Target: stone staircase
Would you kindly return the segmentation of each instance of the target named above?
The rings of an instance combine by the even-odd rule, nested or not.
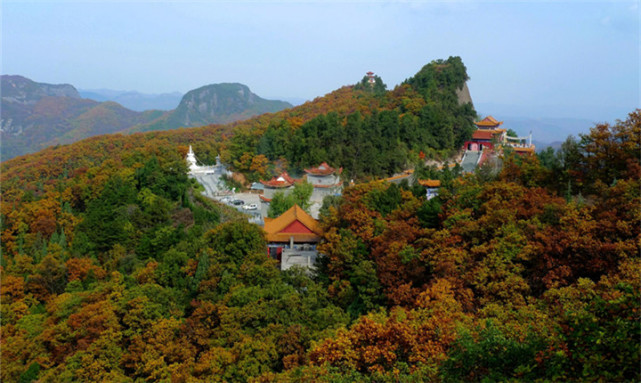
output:
[[[463,171],[467,173],[473,173],[476,168],[478,162],[482,154],[482,151],[466,151],[463,159],[460,165]]]

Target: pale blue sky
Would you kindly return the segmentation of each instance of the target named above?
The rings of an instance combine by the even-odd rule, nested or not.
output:
[[[2,74],[20,74],[39,82],[68,83],[82,89],[102,88],[140,91],[145,93],[184,92],[210,83],[241,82],[263,97],[289,97],[311,99],[325,94],[343,85],[356,83],[369,70],[376,72],[391,89],[432,60],[455,55],[461,56],[471,78],[469,85],[475,105],[513,105],[535,112],[550,110],[555,116],[580,117],[601,120],[619,119],[639,105],[640,78],[639,1],[559,2],[521,2],[509,1],[475,2],[354,1],[306,2],[299,1],[257,2],[65,1],[3,1],[2,5]]]

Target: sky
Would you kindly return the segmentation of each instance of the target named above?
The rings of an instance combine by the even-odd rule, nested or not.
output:
[[[1,5],[1,73],[22,75],[38,82],[71,84],[80,89],[101,89],[135,90],[144,93],[186,92],[207,84],[240,81],[261,97],[310,100],[343,86],[356,83],[370,70],[380,76],[390,89],[412,76],[432,60],[460,56],[467,68],[470,92],[477,109],[514,110],[530,116],[586,118],[601,121],[621,119],[640,105],[640,1],[330,1],[173,1],[29,1],[2,0]]]

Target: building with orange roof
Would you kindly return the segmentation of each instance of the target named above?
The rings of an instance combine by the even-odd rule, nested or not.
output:
[[[529,146],[512,146],[513,149],[517,154],[522,155],[533,155],[535,152],[535,148],[534,144]]]
[[[342,182],[340,178],[343,168],[333,168],[327,162],[323,162],[317,167],[313,167],[304,169],[306,174],[304,179],[297,179],[292,177],[286,172],[281,173],[278,177],[274,177],[267,181],[261,180],[260,182],[264,189],[263,194],[259,195],[261,206],[261,215],[266,218],[271,201],[277,192],[282,192],[286,195],[290,193],[293,189],[295,184],[301,182],[308,182],[314,187],[310,199],[313,214],[316,215],[324,198],[329,195],[341,195],[342,191]]]
[[[521,137],[513,137],[507,136],[503,146],[510,146],[517,154],[522,155],[533,155],[535,152],[535,145],[532,144],[532,134],[531,131],[529,136]]]
[[[495,145],[502,143],[505,139],[506,133],[506,129],[491,129],[478,129],[474,131],[470,140],[465,143],[466,150],[473,151],[481,151],[485,149],[493,149]]]
[[[336,169],[330,166],[325,162],[314,168],[304,169],[307,178],[307,182],[311,184],[314,188],[310,201],[322,201],[325,196],[330,195],[340,195],[342,192],[342,183],[340,179],[343,168]]]
[[[499,121],[495,119],[495,118],[491,116],[487,116],[487,117],[480,121],[475,122],[475,126],[476,125],[478,129],[498,129],[499,126],[503,124],[503,121]]]
[[[420,180],[418,181],[421,186],[432,188],[437,188],[441,186],[441,182],[440,180],[436,180],[429,179],[425,180]]]
[[[490,142],[493,140],[500,142],[502,134],[506,131],[499,129],[497,130],[477,130],[472,134],[472,140],[477,141],[483,141]]]
[[[438,180],[426,179],[428,180],[418,180],[418,183],[425,188],[427,200],[429,200],[433,198],[438,195],[438,191],[441,186],[441,182],[442,181]]]
[[[477,129],[473,134],[471,140],[466,143],[467,150],[482,150],[485,148],[493,148],[494,144],[503,142],[507,130],[499,128],[503,123],[503,121],[497,121],[493,116],[489,116],[479,121],[475,122]]]
[[[290,193],[293,189],[295,184],[302,181],[301,179],[296,179],[292,177],[284,170],[278,177],[274,177],[268,181],[260,180],[260,183],[264,186],[263,194],[259,195],[259,197],[261,204],[261,215],[266,218],[269,205],[275,193],[280,192],[286,195]]]
[[[272,195],[271,193],[267,198],[271,198],[276,191],[282,191],[283,189],[287,189],[294,186],[293,185],[300,180],[292,178],[287,172],[282,172],[278,177],[274,177],[270,180],[266,181],[261,180],[260,183],[264,185],[266,193],[268,189],[272,191]]]
[[[464,143],[465,152],[460,162],[460,164],[464,172],[473,172],[475,168],[483,164],[489,158],[494,157],[501,153],[504,147],[512,147],[518,155],[532,155],[535,151],[535,146],[531,144],[532,135],[525,137],[511,137],[507,135],[507,130],[500,127],[504,122],[496,120],[493,116],[489,116],[475,123],[477,130],[473,132],[472,137]]]
[[[267,235],[268,247],[270,257],[279,260],[281,265],[281,270],[285,270],[294,265],[299,265],[312,268],[318,255],[316,247],[321,238],[323,232],[318,222],[301,208],[297,205],[294,206],[278,217],[273,219],[269,218],[264,218],[264,229]]]
[[[526,137],[511,137],[507,135],[506,129],[500,128],[504,121],[497,121],[493,116],[489,116],[475,123],[477,130],[473,132],[471,139],[464,143],[464,147],[466,151],[471,152],[482,151],[486,149],[494,150],[496,145],[499,150],[503,147],[508,146],[515,148],[519,148],[516,152],[522,154],[527,154],[534,153],[534,146],[531,142],[531,134]]]
[[[369,70],[366,74],[368,78],[368,83],[372,86],[374,85],[375,81],[374,72],[370,71]]]

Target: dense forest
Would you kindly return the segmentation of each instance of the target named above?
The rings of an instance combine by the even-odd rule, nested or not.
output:
[[[1,246],[1,380],[9,382],[144,381],[210,382],[221,381],[421,382],[426,381],[640,381],[641,295],[639,245],[641,238],[641,110],[613,125],[599,124],[577,139],[569,138],[560,150],[525,158],[506,153],[500,173],[483,169],[460,178],[446,168],[439,197],[426,201],[420,187],[379,182],[356,183],[324,209],[321,221],[324,231],[321,251],[326,255],[311,274],[296,268],[282,272],[267,255],[264,232],[241,215],[201,196],[199,185],[187,177],[186,152],[190,143],[202,159],[220,154],[250,178],[283,166],[302,167],[326,155],[354,176],[364,178],[390,173],[421,152],[450,150],[468,134],[474,110],[451,97],[466,71],[451,71],[461,59],[433,62],[396,89],[384,92],[347,87],[297,108],[234,124],[167,132],[97,137],[2,163]],[[291,129],[292,139],[314,148],[313,142],[334,139],[321,134],[332,128],[340,145],[321,145],[325,153],[282,151],[279,129]],[[350,146],[348,129],[362,136]],[[367,149],[381,158],[366,158]]]
[[[251,170],[250,159],[263,157],[270,161],[285,163],[294,171],[319,164],[324,161],[345,169],[347,176],[357,178],[387,176],[405,169],[416,160],[418,153],[423,152],[431,156],[448,157],[459,149],[476,128],[473,123],[476,113],[471,104],[458,102],[457,90],[462,88],[468,79],[465,67],[459,57],[451,57],[447,60],[438,60],[427,65],[413,77],[407,80],[393,91],[387,92],[381,78],[376,75],[374,84],[369,84],[366,77],[352,88],[359,98],[378,105],[372,108],[344,113],[333,111],[320,114],[299,126],[287,120],[276,120],[270,123],[264,132],[253,131],[243,135],[236,135],[223,151],[234,158],[247,158],[246,163],[237,168]]]
[[[149,140],[159,140],[173,146],[192,145],[200,160],[213,164],[217,155],[234,170],[245,175],[249,181],[268,179],[285,168],[295,173],[325,161],[336,167],[343,167],[348,177],[359,180],[386,176],[416,165],[421,151],[429,158],[449,158],[475,130],[473,122],[477,115],[470,103],[460,103],[455,93],[467,82],[466,68],[459,57],[451,57],[446,60],[436,60],[426,65],[415,75],[391,91],[385,91],[386,86],[377,75],[374,87],[362,81],[353,86],[346,86],[300,106],[275,113],[269,113],[244,121],[227,124],[140,134],[136,133],[126,137],[111,135],[109,141],[97,136],[79,143],[75,150],[59,144],[29,156],[18,157],[1,165],[6,179],[25,176],[42,178],[63,177],[77,168],[100,162],[112,154],[117,162],[121,151],[148,145]],[[35,175],[34,164],[47,164],[48,169]]]

